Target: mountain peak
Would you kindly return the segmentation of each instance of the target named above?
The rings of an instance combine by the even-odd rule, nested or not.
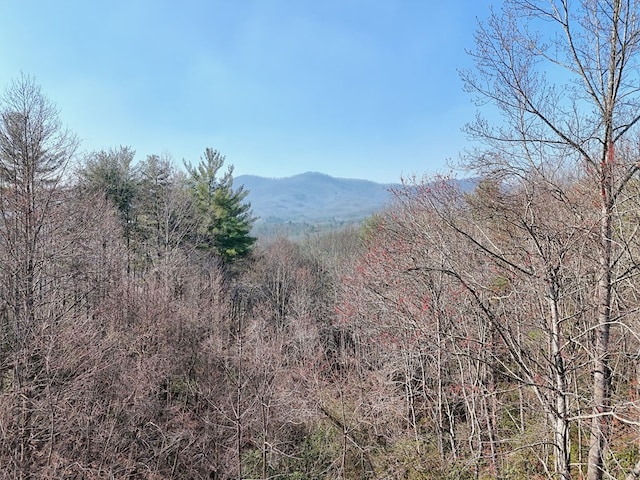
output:
[[[305,222],[310,223],[358,221],[382,209],[390,199],[389,186],[363,180],[338,178],[319,172],[306,172],[290,177],[273,179],[247,175],[238,176],[235,180],[236,185],[243,185],[248,192],[247,198],[251,203],[255,215],[260,218],[259,222]]]
[[[401,188],[401,184],[382,184],[367,180],[338,178],[323,173],[311,171],[284,178],[268,178],[251,175],[242,175],[235,178],[235,185],[243,185],[248,192],[247,199],[251,203],[254,216],[258,218],[255,228],[261,232],[275,231],[278,225],[294,225],[310,227],[321,226],[335,228],[347,224],[359,222],[386,207],[392,199],[392,188]],[[472,190],[477,182],[472,179],[457,180],[463,189]]]

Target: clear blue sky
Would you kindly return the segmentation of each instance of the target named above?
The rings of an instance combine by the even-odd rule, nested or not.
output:
[[[476,113],[469,94],[464,94],[457,70],[470,64],[464,50],[472,47],[477,18],[486,19],[491,0],[142,0],[1,0],[0,5],[0,87],[22,73],[34,76],[48,97],[59,106],[62,120],[81,138],[84,151],[127,145],[135,148],[139,160],[150,154],[169,153],[179,165],[183,158],[196,163],[206,146],[220,150],[235,167],[235,173],[279,177],[317,170],[335,176],[395,183],[401,176],[448,171],[445,164],[468,145],[461,129]]]

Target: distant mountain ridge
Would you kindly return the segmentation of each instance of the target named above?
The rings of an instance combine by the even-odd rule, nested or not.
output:
[[[336,222],[341,223],[360,220],[384,208],[391,199],[391,187],[400,187],[400,184],[382,184],[365,180],[337,178],[319,172],[308,172],[284,178],[268,178],[250,175],[242,175],[235,178],[233,183],[236,187],[243,185],[249,192],[247,199],[251,204],[255,216],[259,218],[259,222],[274,223],[301,222],[310,223]]]
[[[254,234],[258,236],[268,236],[276,234],[291,236],[296,236],[313,231],[339,228],[346,225],[358,223],[389,205],[393,197],[392,190],[403,186],[399,183],[382,184],[367,180],[339,178],[316,172],[307,172],[290,177],[282,178],[268,178],[251,175],[242,175],[234,178],[234,187],[242,186],[249,191],[247,199],[251,203],[253,214],[257,219],[254,225]],[[478,179],[462,179],[454,180],[465,191],[472,191],[477,184]]]

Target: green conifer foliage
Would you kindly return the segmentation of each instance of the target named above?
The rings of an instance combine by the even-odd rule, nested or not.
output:
[[[224,165],[225,157],[215,149],[207,148],[199,164],[195,167],[188,163],[184,163],[189,174],[190,187],[196,212],[199,218],[198,243],[200,248],[213,252],[221,258],[223,262],[228,264],[245,257],[250,253],[256,239],[250,235],[253,220],[250,203],[244,200],[249,192],[242,187],[233,189],[233,167],[229,166],[224,174],[220,175],[220,171]]]
[[[93,193],[102,192],[107,199],[112,202],[118,213],[123,228],[126,244],[130,246],[136,225],[135,218],[135,201],[138,194],[138,186],[137,173],[133,165],[133,159],[135,155],[135,151],[129,147],[121,147],[117,149],[104,150],[92,153],[88,155],[83,166],[78,173],[81,185],[84,190]]]

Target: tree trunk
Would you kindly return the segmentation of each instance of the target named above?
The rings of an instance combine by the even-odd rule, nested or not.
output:
[[[551,309],[551,349],[552,363],[554,371],[556,393],[555,391],[554,434],[554,455],[556,472],[560,479],[565,480],[570,480],[570,450],[569,427],[567,397],[568,386],[562,350],[560,322],[557,293],[552,291],[553,296],[549,301]]]
[[[605,169],[603,191],[604,197],[601,225],[601,237],[600,274],[597,287],[598,308],[594,342],[593,401],[593,415],[591,426],[587,476],[588,480],[599,480],[603,479],[604,456],[606,449],[607,430],[610,419],[608,415],[610,406],[609,395],[610,378],[609,357],[609,345],[611,306],[611,292],[612,276],[611,267],[612,245],[612,207],[610,199],[611,186],[605,176],[609,169]]]

